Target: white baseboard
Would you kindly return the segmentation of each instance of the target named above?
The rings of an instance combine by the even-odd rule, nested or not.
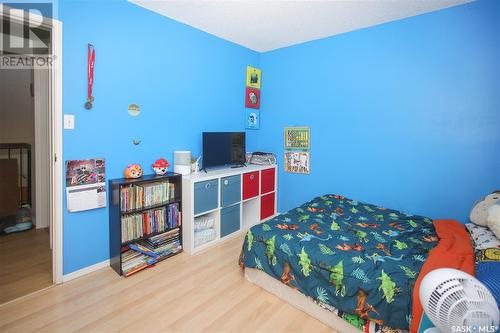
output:
[[[63,283],[70,281],[88,274],[103,268],[109,267],[110,263],[110,259],[108,259],[101,262],[95,264],[76,271],[70,273],[63,276]]]

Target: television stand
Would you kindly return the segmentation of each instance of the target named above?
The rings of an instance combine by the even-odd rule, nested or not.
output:
[[[246,164],[244,163],[240,163],[242,164],[238,164],[231,166],[231,168],[235,168],[246,167]]]
[[[275,216],[277,211],[277,165],[269,165],[265,166],[248,164],[245,168],[232,168],[228,167],[211,170],[207,173],[190,174],[182,177],[182,201],[183,205],[182,214],[183,250],[191,254],[205,250],[238,234],[243,235],[254,225],[262,222]],[[200,225],[206,230],[200,233]],[[201,221],[207,221],[206,225]]]

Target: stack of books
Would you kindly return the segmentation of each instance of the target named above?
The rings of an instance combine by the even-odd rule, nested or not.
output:
[[[168,223],[168,218],[166,214],[167,212],[167,208],[160,208],[162,209],[157,209],[149,211],[142,213],[144,234],[148,234],[160,232],[164,231],[170,227]]]
[[[152,258],[151,257],[136,251],[130,249],[123,253],[122,254],[122,271],[124,276],[128,276],[147,267],[152,264],[156,263],[156,259]]]
[[[162,204],[167,202],[175,197],[175,183],[160,182],[158,183],[153,183],[145,184],[141,186],[137,185],[123,186],[121,189],[121,203],[120,201],[121,212],[127,212],[148,207]]]
[[[121,236],[122,242],[126,242],[144,236],[143,218],[142,214],[133,214],[126,216],[122,216],[121,221]]]
[[[169,228],[175,228],[181,225],[181,213],[179,210],[179,203],[173,203],[175,204],[170,204],[168,207],[168,214]]]
[[[145,207],[152,206],[164,203],[168,201],[170,196],[169,187],[169,183],[163,182],[161,183],[152,183],[143,185],[144,192],[144,196],[143,205]]]
[[[121,197],[121,211],[124,212],[142,208],[143,204],[143,188],[140,186],[132,185],[130,186],[123,186],[121,189],[122,194]]]
[[[179,210],[179,203],[174,203],[162,208],[154,209],[139,213],[121,216],[122,242],[127,242],[151,234],[165,231],[169,229],[175,228],[181,225],[181,214]]]
[[[177,228],[167,232],[151,237],[147,239],[143,242],[144,246],[157,255],[159,258],[168,256],[174,253],[179,252],[182,248],[180,241],[180,232],[179,228]]]
[[[122,272],[124,276],[128,276],[138,271],[156,263],[169,256],[179,252],[182,250],[180,239],[180,228],[174,229],[132,244],[129,244],[127,250],[122,255]]]

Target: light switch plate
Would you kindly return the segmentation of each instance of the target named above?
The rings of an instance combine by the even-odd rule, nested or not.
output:
[[[75,122],[74,115],[66,114],[64,116],[64,129],[74,129],[75,127]]]

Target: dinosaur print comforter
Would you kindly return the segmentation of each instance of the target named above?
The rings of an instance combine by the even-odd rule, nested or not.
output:
[[[419,272],[431,249],[437,245],[438,239],[431,219],[404,213],[353,200],[337,195],[324,195],[250,229],[245,237],[240,263],[244,267],[260,269],[289,286],[312,298],[323,307],[335,310],[346,320],[363,330],[371,324],[380,327],[407,330],[411,321],[413,289]]]

